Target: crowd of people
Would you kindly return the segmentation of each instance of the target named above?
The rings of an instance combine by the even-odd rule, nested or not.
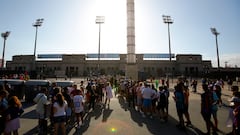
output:
[[[126,97],[126,101],[128,102],[128,107],[132,107],[141,113],[142,117],[147,117],[153,118],[153,115],[156,114],[160,116],[164,121],[168,121],[168,111],[169,95],[169,91],[167,85],[165,85],[157,86],[151,82],[144,82],[122,81],[119,86],[118,93],[122,96]]]
[[[36,104],[36,111],[38,119],[38,125],[40,134],[45,134],[48,130],[48,123],[50,119],[50,126],[53,130],[53,134],[57,135],[59,131],[66,135],[66,128],[69,124],[72,117],[76,128],[80,128],[84,123],[84,114],[93,110],[98,106],[102,108],[109,108],[110,106],[111,98],[113,98],[113,86],[115,89],[115,93],[124,98],[129,107],[132,107],[138,111],[143,118],[147,117],[151,118],[156,117],[160,118],[164,122],[168,122],[169,110],[168,108],[170,95],[169,86],[169,79],[158,81],[153,81],[151,80],[142,82],[140,81],[125,80],[115,81],[109,80],[101,81],[97,80],[87,80],[87,82],[81,81],[79,85],[75,84],[70,87],[59,87],[56,83],[52,83],[51,88],[43,87],[33,100]],[[206,124],[207,134],[215,134],[219,131],[217,114],[218,108],[222,106],[221,92],[224,85],[221,80],[217,80],[213,81],[204,79],[202,81],[202,87],[203,93],[201,93],[201,114]],[[8,91],[2,89],[0,92],[0,134],[3,133],[7,135],[12,133],[17,135],[20,124],[19,118],[24,111],[18,98],[15,96],[8,97]],[[198,84],[196,80],[190,81],[191,83],[186,79],[179,78],[177,84],[172,88],[174,89],[172,97],[175,103],[178,120],[176,127],[184,130],[188,126],[192,126],[191,118],[188,110],[189,108],[189,99],[191,87],[192,85],[192,92],[197,93]],[[231,86],[231,90],[233,95],[230,101],[229,110],[228,126],[232,126],[232,130],[231,134],[236,135],[240,135],[240,94],[238,86]],[[213,122],[211,121],[211,117],[213,117]]]
[[[212,135],[217,135],[220,130],[219,129],[218,124],[219,126],[217,114],[219,108],[223,105],[222,98],[222,91],[224,87],[224,82],[222,79],[216,80],[211,80],[203,78],[202,81],[202,93],[200,93],[201,97],[201,115],[205,122],[207,131],[206,135],[214,134]],[[176,104],[177,113],[179,118],[179,123],[177,126],[184,128],[184,121],[183,116],[185,116],[187,125],[191,124],[190,117],[188,110],[189,98],[189,90],[188,85],[185,84],[187,80],[183,79],[184,80],[179,80],[178,84],[175,86],[174,97]],[[226,105],[230,108],[229,110],[228,127],[232,127],[232,131],[227,134],[234,135],[239,135],[240,133],[240,100],[240,94],[238,86],[232,86],[232,82],[231,84],[231,89],[233,97],[229,100],[230,104]],[[197,84],[194,79],[191,85],[193,92],[196,92],[197,87],[193,84]],[[211,118],[213,118],[213,122],[212,123]]]
[[[36,107],[36,111],[38,115],[39,123],[39,130],[41,134],[46,134],[47,129],[47,125],[48,117],[50,120],[50,126],[53,127],[53,135],[57,135],[60,130],[62,134],[66,134],[66,128],[69,124],[72,117],[74,117],[73,119],[77,129],[84,125],[84,120],[83,118],[86,113],[95,109],[96,105],[100,105],[102,107],[108,107],[109,109],[110,104],[110,100],[113,96],[111,83],[109,82],[100,83],[96,80],[89,80],[86,85],[82,80],[80,85],[75,84],[71,87],[62,87],[64,88],[59,87],[53,82],[51,89],[47,91],[47,88],[43,87],[40,93],[35,96],[34,101],[37,105]]]
[[[167,122],[168,118],[169,91],[169,90],[169,85],[150,80],[149,82],[126,82],[122,81],[120,85],[120,93],[125,96],[130,108],[131,104],[133,104],[133,107],[137,109],[142,115],[142,117],[149,116],[151,119],[153,115],[155,115],[166,122]],[[201,114],[206,124],[207,134],[212,134],[216,135],[219,130],[218,125],[218,118],[217,116],[218,108],[223,105],[222,98],[222,89],[224,88],[224,84],[222,79],[212,81],[214,80],[203,79],[201,83],[202,87],[201,91]],[[189,103],[190,89],[193,93],[197,93],[197,89],[199,89],[197,80],[188,81],[186,78],[179,78],[176,85],[174,88],[173,96],[172,97],[175,102],[178,119],[178,124],[175,126],[180,129],[184,129],[188,126],[193,126],[191,120],[189,112]],[[239,135],[240,133],[240,93],[238,90],[238,86],[231,86],[231,90],[233,93],[233,97],[230,101],[229,110],[228,126],[232,127],[232,131],[228,134]],[[213,122],[212,123],[211,118],[213,118]]]
[[[2,79],[16,79],[25,80],[29,80],[30,78],[30,74],[29,76],[28,72],[23,72],[25,73],[14,74],[3,75],[5,74],[1,75],[0,79],[1,78]]]

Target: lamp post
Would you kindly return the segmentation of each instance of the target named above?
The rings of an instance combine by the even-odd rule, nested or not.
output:
[[[97,66],[98,70],[98,74],[100,74],[100,48],[101,34],[101,24],[103,24],[105,20],[105,17],[103,16],[96,16],[96,24],[99,24],[99,38],[98,51],[98,68]]]
[[[41,19],[37,19],[35,23],[33,23],[33,27],[37,28],[36,29],[35,38],[34,51],[34,56],[36,59],[36,50],[37,38],[38,26],[39,28],[42,24],[44,19],[42,17]],[[35,60],[35,59],[34,58],[34,60]]]
[[[171,60],[171,48],[170,35],[170,29],[169,24],[172,24],[173,23],[173,19],[172,21],[171,16],[165,15],[161,16],[163,17],[163,22],[167,24],[168,24],[168,31],[169,45],[169,52],[170,62]]]
[[[217,56],[217,61],[218,67],[217,67],[219,71],[220,64],[219,61],[219,57],[218,44],[217,36],[221,33],[217,32],[216,28],[210,28],[212,33],[215,35],[216,40],[216,44]]]
[[[3,36],[4,42],[3,47],[2,60],[2,68],[4,68],[4,62],[5,48],[6,42],[8,35],[9,37],[10,31],[7,31],[1,34],[2,38]]]

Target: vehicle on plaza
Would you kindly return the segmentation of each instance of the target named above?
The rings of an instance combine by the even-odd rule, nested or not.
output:
[[[71,81],[65,80],[55,80],[57,81],[53,81],[52,83],[56,83],[56,85],[62,88],[66,87],[70,87],[74,85],[72,84],[75,84],[75,82],[70,80]]]
[[[28,102],[32,102],[34,98],[40,91],[42,87],[47,87],[49,89],[51,85],[51,82],[48,80],[29,80],[25,82],[25,101]]]
[[[0,86],[9,92],[9,97],[12,96],[17,96],[20,100],[24,98],[25,87],[24,83],[26,82],[24,80],[16,79],[0,79]]]

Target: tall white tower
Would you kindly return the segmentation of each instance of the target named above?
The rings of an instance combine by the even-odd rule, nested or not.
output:
[[[125,76],[129,78],[131,78],[135,80],[138,80],[138,70],[136,62],[135,45],[135,25],[134,4],[134,0],[127,0],[127,50],[126,67]]]
[[[136,63],[135,46],[135,24],[134,7],[134,0],[127,0],[127,62],[128,64],[132,63],[130,64]]]

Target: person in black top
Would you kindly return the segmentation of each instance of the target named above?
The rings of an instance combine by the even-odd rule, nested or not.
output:
[[[213,130],[213,135],[214,135],[218,134],[216,133],[216,129],[212,121],[211,122],[212,106],[214,102],[213,98],[213,94],[211,90],[209,90],[208,85],[204,84],[202,86],[204,93],[201,94],[201,113],[204,120],[206,124],[207,132],[206,134],[208,135],[212,134],[210,133],[211,131],[211,127]]]
[[[3,133],[3,132],[5,128],[6,113],[6,109],[8,108],[8,102],[6,98],[7,98],[9,94],[8,91],[4,90],[0,90],[0,134]]]
[[[20,101],[17,96],[14,96],[10,97],[10,98],[8,102],[8,106],[9,105],[7,110],[6,111],[6,126],[4,132],[5,135],[10,134],[11,134],[12,131],[14,135],[18,135],[18,130],[20,127],[20,120],[19,118],[20,116],[24,111],[22,107],[22,105]]]
[[[93,110],[95,106],[95,101],[97,96],[96,89],[96,85],[95,84],[93,85],[92,86],[87,88],[87,92],[88,92],[90,96],[89,107],[89,111],[92,107]]]

